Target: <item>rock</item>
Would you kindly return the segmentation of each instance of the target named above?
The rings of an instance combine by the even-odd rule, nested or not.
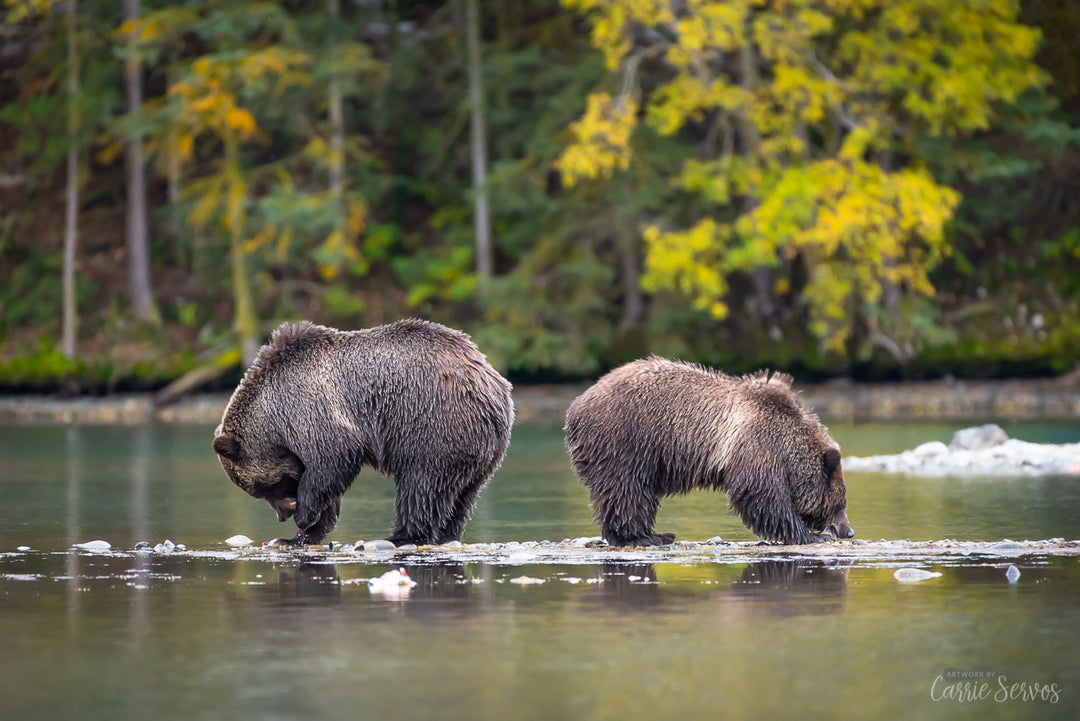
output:
[[[176,550],[176,545],[171,540],[167,539],[163,543],[157,544],[154,548],[154,552],[157,553],[169,554]]]
[[[441,548],[448,549],[458,549],[463,547],[465,545],[460,541],[454,540],[441,544]]]
[[[391,541],[383,539],[368,541],[363,543],[363,549],[365,552],[384,551],[394,550],[396,547]]]
[[[715,536],[710,538],[705,541],[705,545],[722,545],[725,543],[720,536]]]
[[[74,544],[74,547],[87,551],[94,552],[104,552],[111,549],[111,545],[109,542],[102,540],[93,540],[91,541]]]
[[[943,576],[938,572],[932,572],[915,568],[900,568],[895,571],[893,575],[898,582],[907,583],[919,582],[933,578]]]
[[[1010,565],[1006,572],[1006,578],[1010,584],[1016,584],[1021,575],[1021,573],[1018,568],[1014,565]]]
[[[416,551],[418,547],[414,544],[404,544],[396,548],[400,552],[411,552]]]
[[[989,424],[960,430],[955,433],[948,447],[950,451],[965,450],[982,450],[1003,444],[1010,439],[1008,434],[996,424]]]
[[[940,441],[930,441],[920,445],[911,451],[914,456],[922,458],[932,456],[936,456],[949,453],[950,448]]]
[[[528,563],[535,560],[538,554],[525,552],[515,552],[508,555],[506,559],[507,563],[514,564],[521,564]]]
[[[148,541],[139,541],[134,547],[134,551],[150,551],[151,547]]]
[[[253,540],[245,535],[241,534],[237,534],[228,538],[223,542],[232,547],[240,547],[252,545]]]
[[[22,552],[30,551],[32,547],[23,545],[24,546],[18,546],[16,550]]]

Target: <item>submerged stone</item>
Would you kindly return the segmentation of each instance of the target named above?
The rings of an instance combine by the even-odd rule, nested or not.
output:
[[[1015,584],[1019,579],[1021,575],[1020,570],[1014,565],[1010,565],[1006,572],[1006,578],[1010,584]]]

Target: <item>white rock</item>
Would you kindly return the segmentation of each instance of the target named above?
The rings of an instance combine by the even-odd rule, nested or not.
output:
[[[911,451],[912,454],[918,457],[937,456],[949,453],[949,447],[939,441],[932,441],[921,444]]]
[[[948,447],[950,451],[965,450],[981,450],[998,446],[1009,440],[1008,434],[996,424],[989,424],[970,428],[960,430],[955,433]]]
[[[545,579],[525,576],[521,576],[510,579],[508,582],[519,585],[537,585],[545,583]]]
[[[363,548],[365,552],[394,550],[396,547],[391,541],[383,539],[368,541],[363,544]]]
[[[233,536],[232,536],[224,541],[227,545],[235,547],[241,547],[251,545],[254,540],[242,534],[238,534]]]
[[[111,549],[111,543],[103,540],[93,540],[91,541],[74,544],[74,547],[91,552],[103,552]]]
[[[900,568],[895,571],[893,575],[896,580],[902,583],[910,583],[923,581],[928,579],[943,576],[938,572],[932,572],[914,568]]]
[[[24,546],[18,546],[16,550],[22,552],[30,551],[32,547],[23,545]]]
[[[1019,569],[1014,565],[1010,565],[1006,572],[1006,578],[1010,584],[1015,584],[1020,579],[1021,573]]]
[[[171,553],[176,550],[176,546],[171,540],[167,539],[162,543],[158,544],[153,548],[156,553],[162,553],[166,554]]]
[[[525,552],[516,552],[511,554],[507,557],[506,561],[511,564],[522,564],[531,562],[537,558],[537,554]]]

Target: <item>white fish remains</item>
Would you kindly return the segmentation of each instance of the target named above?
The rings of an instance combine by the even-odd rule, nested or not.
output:
[[[407,597],[412,589],[418,584],[410,578],[404,568],[386,572],[382,576],[368,580],[368,588],[371,593],[380,594],[387,598],[395,598],[402,599]]]
[[[942,576],[941,572],[933,572],[915,568],[900,568],[895,571],[893,575],[896,580],[902,583],[911,583],[923,581],[928,579]]]

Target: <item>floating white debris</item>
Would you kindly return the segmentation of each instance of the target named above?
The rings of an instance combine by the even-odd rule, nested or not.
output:
[[[74,547],[91,552],[104,552],[111,549],[111,543],[103,540],[94,540],[86,542],[74,544]]]
[[[1021,573],[1019,569],[1014,565],[1010,565],[1006,572],[1006,578],[1010,584],[1015,584],[1020,579]]]
[[[238,534],[228,538],[224,542],[228,545],[234,547],[239,547],[248,546],[252,544],[254,540],[242,534]]]
[[[902,583],[910,583],[923,581],[928,579],[942,576],[941,572],[933,572],[915,568],[900,568],[895,571],[893,575],[896,580]]]

